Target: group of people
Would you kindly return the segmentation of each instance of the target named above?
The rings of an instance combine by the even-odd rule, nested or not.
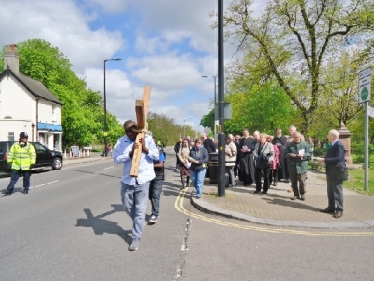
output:
[[[279,179],[290,179],[294,194],[293,200],[298,199],[305,200],[305,185],[308,161],[311,155],[308,143],[304,141],[301,133],[297,132],[295,126],[290,126],[290,137],[282,136],[282,131],[278,128],[276,138],[256,131],[251,137],[248,129],[243,129],[243,137],[230,135],[226,138],[225,153],[226,170],[232,187],[236,187],[236,174],[244,185],[256,184],[255,195],[261,191],[266,194],[272,181],[276,185]],[[113,156],[115,164],[123,164],[123,168],[121,180],[121,199],[125,210],[132,219],[132,241],[129,247],[130,252],[138,249],[143,231],[148,200],[152,203],[152,213],[148,222],[152,224],[156,223],[160,213],[160,196],[165,175],[164,168],[166,157],[162,147],[151,136],[145,135],[136,141],[139,132],[134,121],[128,120],[124,124],[125,135],[118,140],[113,151]],[[192,141],[187,137],[179,142],[175,147],[178,168],[181,178],[181,189],[189,186],[191,181],[196,190],[196,199],[201,198],[209,157],[208,153],[218,151],[213,140],[202,134],[200,139]],[[339,140],[339,131],[331,130],[327,136],[331,146],[325,158],[317,157],[316,160],[326,164],[328,207],[319,211],[326,213],[332,213],[334,218],[339,218],[343,215],[342,170],[345,165],[344,146]],[[35,163],[35,149],[28,141],[28,134],[22,131],[19,141],[13,144],[8,155],[7,161],[11,166],[12,171],[10,183],[5,191],[5,195],[11,195],[15,185],[21,175],[23,175],[23,193],[28,194],[30,183],[30,171]],[[131,177],[132,162],[135,151],[142,149],[139,164],[139,171],[137,177]]]

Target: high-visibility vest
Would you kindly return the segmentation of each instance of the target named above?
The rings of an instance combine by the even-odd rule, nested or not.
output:
[[[11,147],[10,151],[9,151],[7,159],[7,163],[12,163],[11,169],[14,170],[30,170],[30,165],[35,164],[36,158],[35,149],[33,145],[28,142],[27,142],[25,146],[23,147],[18,143],[20,142],[15,142]]]

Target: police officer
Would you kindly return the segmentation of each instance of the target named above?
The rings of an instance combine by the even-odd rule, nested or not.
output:
[[[29,189],[30,185],[30,181],[31,171],[30,171],[35,163],[36,157],[34,146],[28,142],[28,134],[25,132],[21,132],[20,135],[19,141],[14,143],[11,147],[7,159],[7,163],[11,164],[11,179],[9,184],[5,192],[4,191],[5,195],[11,195],[13,191],[14,187],[18,180],[21,175],[23,175],[23,194],[28,194]]]

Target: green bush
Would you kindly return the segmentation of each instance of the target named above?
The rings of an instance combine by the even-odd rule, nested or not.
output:
[[[322,149],[319,147],[314,147],[313,156],[318,157],[322,156]]]
[[[358,143],[352,144],[352,151],[355,156],[356,156],[354,160],[355,163],[363,163],[365,158],[365,146],[363,142]],[[370,144],[369,145],[368,154],[369,154],[368,156],[374,155],[374,145]],[[370,166],[370,163],[369,164]]]

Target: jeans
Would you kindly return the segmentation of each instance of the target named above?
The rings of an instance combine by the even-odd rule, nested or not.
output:
[[[161,195],[163,180],[161,179],[155,179],[150,182],[149,191],[149,199],[151,200],[152,208],[152,215],[159,216],[160,194]]]
[[[190,171],[191,176],[191,180],[196,190],[196,197],[200,197],[202,196],[202,192],[204,181],[205,176],[206,172],[206,169],[202,169],[204,170],[196,171]]]
[[[226,172],[229,176],[229,184],[230,182],[232,186],[235,186],[236,184],[235,175],[234,170],[235,166],[225,166],[225,174]]]
[[[146,210],[148,201],[149,186],[150,184],[149,182],[142,184],[128,185],[121,182],[121,197],[124,208],[126,212],[131,218],[133,222],[132,233],[133,239],[139,239],[141,238],[144,226]]]
[[[12,192],[14,188],[14,187],[22,173],[23,175],[23,188],[27,190],[29,190],[30,184],[31,171],[27,170],[21,171],[23,170],[12,170],[11,173],[11,180],[8,186],[7,185],[7,190],[8,192]]]

